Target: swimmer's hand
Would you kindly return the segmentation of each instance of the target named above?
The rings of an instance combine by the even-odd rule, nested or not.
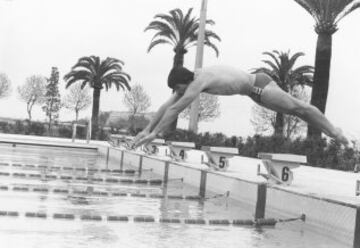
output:
[[[132,139],[131,146],[134,150],[137,146],[135,146],[137,143],[138,142],[142,139],[149,135],[151,133],[145,129],[144,130],[137,134],[133,140]]]
[[[134,142],[134,146],[133,144],[134,149],[142,145],[146,145],[145,146],[149,144],[150,142],[156,138],[156,135],[153,133],[151,133],[146,136],[137,140],[138,141]]]

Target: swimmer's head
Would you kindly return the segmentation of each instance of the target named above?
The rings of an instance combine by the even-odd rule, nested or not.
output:
[[[187,69],[183,67],[174,67],[170,72],[168,78],[168,86],[172,89],[178,93],[183,94],[185,91],[187,87],[194,79],[194,73]]]

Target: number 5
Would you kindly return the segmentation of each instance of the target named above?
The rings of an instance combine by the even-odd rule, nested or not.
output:
[[[219,161],[219,168],[221,168],[221,169],[225,167],[226,163],[226,158],[222,156],[220,156]]]

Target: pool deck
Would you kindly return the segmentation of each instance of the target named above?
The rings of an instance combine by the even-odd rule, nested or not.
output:
[[[360,196],[355,196],[355,190],[356,180],[360,180],[360,173],[348,172],[330,169],[307,166],[303,165],[293,170],[294,174],[294,179],[291,185],[288,186],[276,185],[276,187],[284,190],[315,197],[327,199],[353,205],[360,206]],[[111,147],[110,143],[103,141],[91,141],[88,145],[86,141],[77,139],[73,143],[71,139],[63,138],[56,138],[40,136],[5,134],[0,134],[0,142],[8,143],[17,142],[30,145],[33,144],[52,145],[73,148],[96,148],[100,146],[105,147]],[[262,163],[260,159],[236,156],[230,159],[230,166],[226,172],[213,172],[225,176],[258,183],[267,181],[262,177],[257,175],[257,165]],[[209,169],[204,165],[197,164],[181,163],[185,166],[191,167],[195,169]],[[159,157],[159,159],[168,160],[166,157]],[[265,171],[263,165],[260,170]]]
[[[74,148],[93,149],[97,149],[98,145],[105,145],[106,142],[98,141],[92,141],[88,144],[85,140],[77,140],[73,143],[71,139],[63,138],[56,138],[40,136],[22,135],[8,134],[4,134],[0,133],[0,143],[13,144],[29,145],[48,146]]]

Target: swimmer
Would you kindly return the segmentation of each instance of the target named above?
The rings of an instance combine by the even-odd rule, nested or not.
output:
[[[171,71],[168,78],[168,86],[173,89],[173,94],[159,109],[145,129],[136,136],[133,142],[133,147],[137,147],[150,142],[161,132],[165,131],[166,129],[178,115],[182,111],[188,106],[203,92],[216,95],[236,95],[247,96],[260,105],[264,107],[277,112],[296,116],[313,126],[317,128],[328,136],[345,145],[348,145],[349,141],[344,135],[341,129],[334,126],[325,116],[325,115],[314,106],[297,99],[281,89],[271,77],[264,73],[260,73],[250,74],[239,69],[226,66],[212,66],[199,69],[193,72],[183,67],[174,67]]]

